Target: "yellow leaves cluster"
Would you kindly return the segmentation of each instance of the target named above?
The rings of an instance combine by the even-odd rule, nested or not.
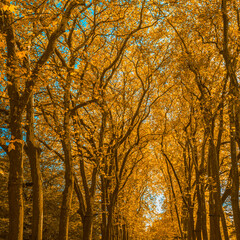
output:
[[[3,137],[0,137],[0,144],[5,145],[5,141]]]
[[[6,11],[15,12],[16,10],[16,6],[15,6],[11,4],[9,6],[7,5],[3,5],[1,8],[4,10],[2,11]]]
[[[8,152],[11,152],[11,150],[15,150],[15,146],[13,142],[11,142],[8,147]]]
[[[3,40],[1,38],[0,40],[0,48],[4,48],[5,44]]]
[[[19,59],[23,59],[26,55],[27,51],[20,51],[16,53],[16,54]]]

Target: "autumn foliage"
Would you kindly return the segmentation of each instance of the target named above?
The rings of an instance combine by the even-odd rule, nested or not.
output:
[[[174,239],[203,240],[240,239],[239,177],[240,141],[240,92],[239,88],[240,18],[240,4],[238,0],[204,1],[198,0],[184,1],[128,0],[100,1],[70,0],[45,1],[17,1],[1,0],[0,5],[0,190],[0,239],[19,240],[27,239],[40,240],[96,239],[109,240],[157,240]]]

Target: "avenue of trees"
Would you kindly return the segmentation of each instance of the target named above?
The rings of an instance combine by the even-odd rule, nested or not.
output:
[[[70,239],[97,240],[144,240],[186,239],[191,240],[240,240],[239,172],[240,168],[240,92],[239,84],[240,32],[240,0],[189,1],[131,0],[22,0],[18,1],[0,0],[0,7],[0,239],[19,240],[66,240]]]

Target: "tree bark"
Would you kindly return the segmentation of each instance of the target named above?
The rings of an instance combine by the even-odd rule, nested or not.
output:
[[[235,227],[237,240],[240,240],[240,218],[239,199],[239,178],[238,169],[237,156],[236,141],[236,137],[234,119],[233,103],[230,102],[230,140],[231,152],[232,172],[231,176],[232,180],[231,199],[232,208]]]
[[[108,200],[106,194],[107,194],[106,191],[106,180],[102,175],[101,178],[101,205],[102,215],[101,232],[102,236],[102,240],[105,240],[106,238],[107,221],[107,214],[106,216],[107,208],[107,202]]]
[[[225,217],[223,208],[222,207],[221,214],[221,219],[224,236],[224,239],[227,240],[229,240],[228,230]]]
[[[40,168],[40,157],[41,151],[39,147],[36,142],[34,134],[34,117],[33,98],[33,94],[28,101],[27,108],[27,144],[25,148],[27,154],[29,159],[31,170],[31,174],[33,185],[33,206],[32,229],[32,240],[42,240],[43,222],[43,197],[42,180],[42,176]]]
[[[9,210],[9,240],[23,240],[23,219],[24,215],[23,200],[23,147],[22,124],[22,115],[23,109],[20,103],[20,98],[18,90],[18,82],[16,78],[17,62],[16,51],[15,36],[13,26],[12,24],[13,20],[13,14],[8,11],[4,11],[0,17],[5,19],[5,24],[5,33],[7,48],[7,70],[8,88],[8,92],[10,104],[10,123],[11,141],[8,147],[8,153],[10,164],[9,175],[8,188]],[[4,1],[4,5],[5,4],[9,5],[9,1]]]
[[[22,134],[21,117],[16,117],[15,113],[12,113],[11,122],[12,128],[11,126],[12,137],[14,137],[15,141],[14,145],[14,149],[9,152],[10,167],[9,172],[8,192],[9,208],[9,240],[23,240],[23,219],[24,215],[23,198],[23,149],[22,138]],[[10,111],[13,112],[15,111]]]
[[[213,141],[212,136],[210,136],[209,145],[209,152],[208,161],[209,167],[209,177],[210,181],[209,188],[210,195],[209,200],[209,205],[210,225],[210,240],[221,240],[220,221],[221,212],[220,208],[222,207],[221,204],[220,190],[219,169],[215,146]]]
[[[200,186],[200,190],[201,208],[201,227],[202,236],[204,240],[208,240],[207,226],[206,211],[205,193],[205,185],[201,180]],[[199,178],[204,175],[205,170],[204,172],[205,166],[204,168],[205,162],[205,155],[206,141],[207,135],[205,130],[204,135],[203,142],[201,152],[201,156],[200,171]]]
[[[236,235],[237,240],[240,240],[240,219],[239,196],[239,178],[236,148],[236,140],[237,142],[236,133],[236,127],[238,127],[237,119],[237,113],[239,97],[238,82],[236,72],[236,64],[234,64],[236,59],[232,59],[229,47],[229,32],[228,34],[229,26],[229,19],[227,5],[227,0],[222,0],[222,7],[223,33],[223,55],[228,76],[230,79],[230,88],[229,93],[230,97],[229,106],[229,114],[230,136],[231,157],[232,167],[232,184],[231,199]]]
[[[91,240],[92,238],[92,233],[93,219],[93,215],[88,213],[89,214],[85,215],[84,219],[82,220],[83,226],[83,240]]]
[[[64,123],[63,127],[64,129],[64,135],[62,141],[62,145],[64,153],[65,175],[65,188],[63,193],[63,197],[60,216],[59,231],[59,240],[67,240],[68,238],[69,214],[70,216],[71,205],[73,192],[74,180],[73,169],[73,165],[71,151],[71,146],[70,125],[70,100],[71,102],[70,95],[70,72],[67,78],[65,86],[64,101],[64,110],[65,108]]]
[[[199,184],[200,186],[199,179],[199,173],[197,168],[196,170],[196,182],[197,186],[196,187],[198,207],[197,213],[196,226],[195,230],[196,234],[196,236],[197,240],[201,240],[202,238],[201,239],[202,221],[202,215],[203,211],[202,206],[202,197],[200,191],[200,189]]]
[[[204,184],[201,184],[201,188],[202,204],[202,236],[204,240],[208,240],[207,226],[206,211],[205,195],[205,188]]]

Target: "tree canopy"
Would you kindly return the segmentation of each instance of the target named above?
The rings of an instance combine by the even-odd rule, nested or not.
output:
[[[22,0],[18,1],[2,0],[0,4],[0,216],[0,239],[19,240],[27,239],[38,240],[65,240],[72,239],[95,240],[119,240],[142,239],[157,240],[174,239],[203,240],[240,239],[239,173],[240,169],[240,93],[239,89],[240,17],[240,0],[207,1],[197,0],[186,1],[126,0],[100,1],[96,0],[65,0],[45,1]]]

